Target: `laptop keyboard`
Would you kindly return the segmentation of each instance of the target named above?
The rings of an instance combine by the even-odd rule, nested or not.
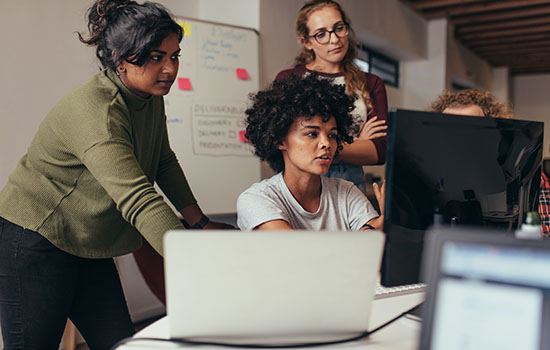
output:
[[[422,283],[413,284],[388,287],[383,286],[377,281],[375,288],[374,299],[379,299],[397,296],[400,295],[409,294],[413,293],[424,292],[426,288],[426,284]]]

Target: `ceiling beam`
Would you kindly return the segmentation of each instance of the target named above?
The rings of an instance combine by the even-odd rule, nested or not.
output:
[[[510,74],[514,75],[518,75],[537,74],[541,74],[550,73],[550,67],[546,67],[548,68],[533,68],[535,69],[529,68],[524,68],[514,69],[510,70]]]
[[[480,56],[485,60],[490,62],[499,63],[505,63],[511,66],[516,66],[522,64],[526,64],[530,65],[537,64],[547,65],[550,66],[550,62],[546,61],[550,56],[550,52],[545,52],[546,56],[540,56],[537,58],[531,58],[531,56],[539,53],[524,54],[520,56],[514,55],[513,54],[507,55],[496,55]]]
[[[531,64],[527,65],[520,64],[510,67],[512,69],[519,70],[519,69],[523,70],[527,70],[528,69],[532,71],[536,70],[545,69],[550,69],[550,65],[548,64]]]
[[[532,65],[520,65],[512,67],[515,70],[531,70],[531,71],[543,69],[549,70],[550,69],[550,65],[546,64],[547,65],[540,65],[536,66]]]
[[[548,0],[521,0],[507,1],[499,0],[494,2],[483,1],[479,1],[476,3],[468,5],[462,5],[434,10],[426,10],[422,11],[424,17],[428,19],[443,17],[452,17],[456,16],[486,12],[498,11],[499,10],[514,9],[518,7],[522,8],[533,5],[548,4]],[[412,6],[415,3],[411,3]]]
[[[474,3],[480,0],[421,0],[415,1],[410,3],[412,8],[416,10],[423,10],[444,7],[460,5],[467,3]]]
[[[534,48],[520,48],[504,50],[492,51],[475,51],[476,54],[484,58],[496,57],[505,56],[520,56],[536,54],[550,54],[550,48],[543,48],[538,47]]]
[[[548,24],[550,25],[550,16],[545,16],[543,17],[527,18],[515,20],[511,20],[502,22],[488,23],[473,25],[464,26],[460,26],[455,28],[455,34],[457,33],[460,35],[468,33],[478,32],[483,31],[490,31],[501,30],[509,28],[527,27],[538,26]]]
[[[550,66],[526,66],[510,67],[503,65],[495,65],[492,67],[506,67],[508,68],[510,73],[512,74],[517,73],[535,73],[542,74],[550,72]]]
[[[519,49],[534,48],[543,49],[548,48],[546,49],[550,50],[550,38],[547,40],[527,41],[523,41],[516,43],[499,43],[490,46],[488,45],[476,47],[475,50],[477,52],[486,52],[509,51]]]
[[[531,41],[546,40],[550,39],[550,33],[538,33],[534,34],[531,34],[514,36],[491,38],[486,39],[470,40],[464,43],[469,47],[473,48],[493,45],[500,44],[511,44]],[[457,40],[461,40],[458,37]]]
[[[474,14],[470,14],[466,16],[453,17],[450,22],[456,26],[461,25],[475,24],[480,23],[522,18],[526,17],[537,16],[550,15],[550,4],[544,4],[546,5],[516,9],[492,13]]]
[[[550,66],[550,54],[544,54],[535,56],[531,55],[522,57],[508,56],[498,56],[492,57],[487,59],[488,61],[498,65],[504,65],[512,67],[523,66]]]
[[[520,66],[516,67],[509,67],[509,71],[513,73],[521,72],[528,73],[526,72],[533,73],[546,73],[550,72],[550,66],[540,66],[536,67],[530,66]]]
[[[494,67],[507,67],[512,75],[550,73],[550,0],[400,0],[428,19],[446,17],[450,25],[454,27],[454,37],[467,48]]]
[[[533,27],[519,28],[502,30],[488,31],[476,33],[471,33],[460,35],[455,36],[460,40],[462,39],[467,40],[475,40],[489,38],[502,37],[522,35],[526,34],[545,33],[550,33],[550,24]]]

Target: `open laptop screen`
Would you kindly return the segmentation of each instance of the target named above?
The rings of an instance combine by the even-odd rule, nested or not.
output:
[[[547,349],[550,345],[549,333],[543,331],[550,326],[550,243],[542,241],[522,241],[506,235],[492,233],[488,234],[478,229],[466,231],[460,230],[439,229],[430,234],[430,243],[424,266],[428,285],[422,334],[421,349]]]
[[[345,232],[281,231],[204,231],[183,230],[167,232],[164,238],[167,303],[170,336],[231,342],[308,341],[322,341],[339,339],[358,334],[368,329],[374,289],[381,261],[384,239],[383,233],[378,231]]]

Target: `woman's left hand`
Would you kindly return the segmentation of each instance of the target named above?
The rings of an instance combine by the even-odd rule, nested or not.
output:
[[[361,130],[360,135],[359,133],[358,139],[365,140],[370,140],[386,136],[387,125],[385,120],[378,120],[378,116],[374,116],[368,119]]]

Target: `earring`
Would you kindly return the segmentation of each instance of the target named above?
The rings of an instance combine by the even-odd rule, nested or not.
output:
[[[119,77],[120,75],[125,73],[125,69],[121,67],[117,67],[116,72],[116,73]]]

